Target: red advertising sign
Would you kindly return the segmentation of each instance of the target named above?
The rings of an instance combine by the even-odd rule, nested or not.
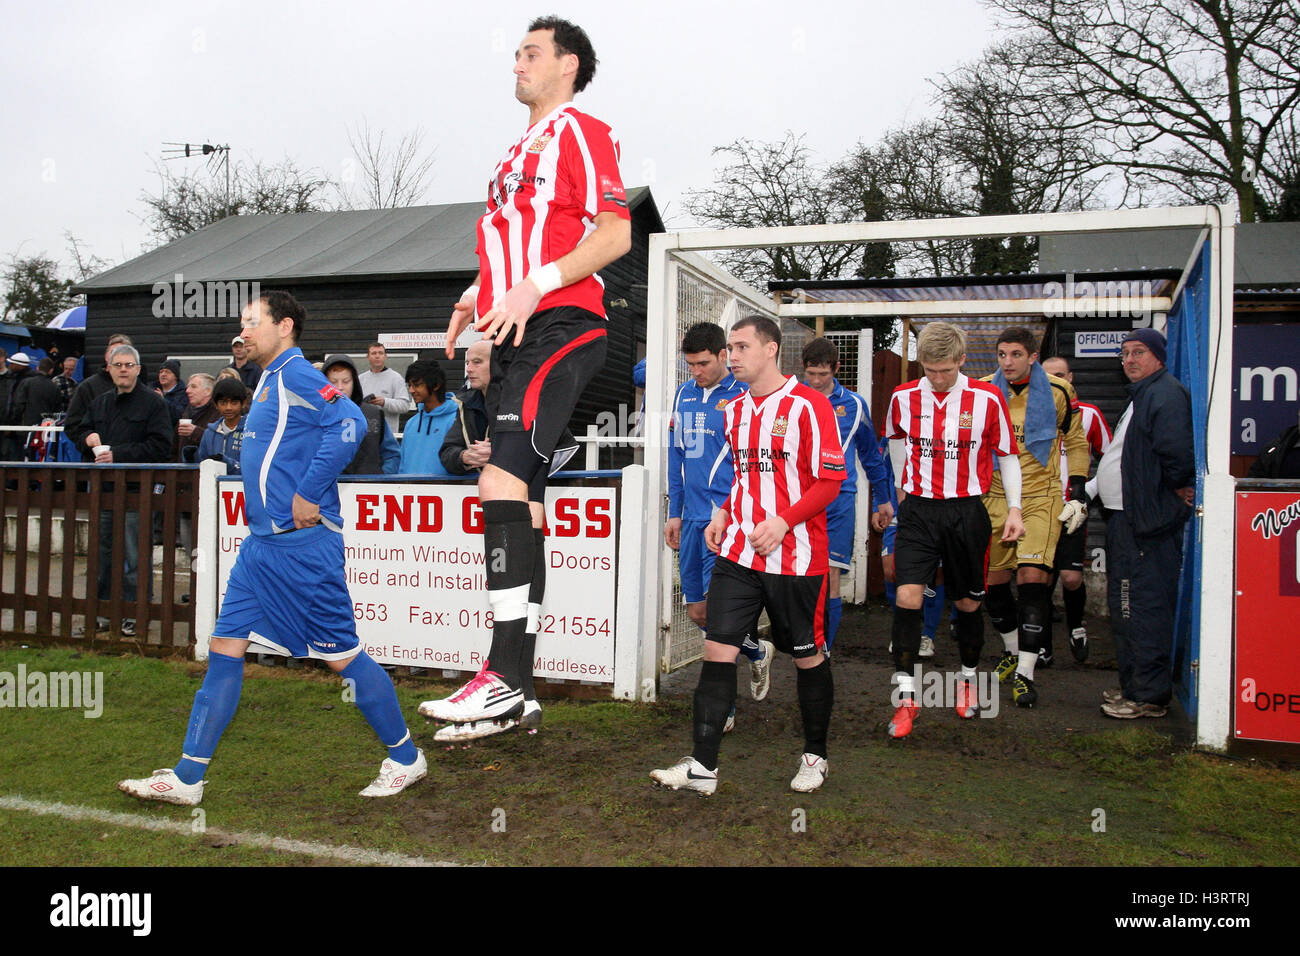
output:
[[[1250,491],[1237,493],[1236,536],[1236,636],[1234,696],[1235,738],[1300,743],[1300,535],[1300,491]]]

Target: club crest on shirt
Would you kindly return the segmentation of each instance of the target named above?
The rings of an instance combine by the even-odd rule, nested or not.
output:
[[[553,138],[553,133],[547,132],[536,138],[529,146],[527,152],[532,153],[540,153],[544,151]]]
[[[847,411],[847,406],[837,406],[836,409],[836,415],[839,417],[846,417]]]
[[[725,409],[728,403],[727,399],[724,398],[719,400],[715,407],[716,410],[721,410]]]
[[[773,423],[771,433],[774,437],[781,437],[786,435],[788,427],[788,419],[784,416],[778,416]]]
[[[959,428],[968,429],[973,427],[973,413],[969,412],[962,412],[959,417]]]
[[[269,395],[269,386],[267,386],[262,392],[257,399],[258,402],[265,402]]]

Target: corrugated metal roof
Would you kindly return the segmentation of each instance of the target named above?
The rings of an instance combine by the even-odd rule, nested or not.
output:
[[[152,286],[156,282],[172,282],[178,273],[187,281],[298,281],[349,276],[421,276],[476,272],[475,225],[484,208],[482,201],[391,209],[229,217],[164,246],[123,263],[76,286],[75,292],[104,292]],[[636,206],[650,195],[647,187],[628,189],[629,206]]]
[[[830,303],[1028,300],[1049,298],[1045,291],[1051,282],[1065,287],[1064,276],[1027,276],[1022,279],[1009,278],[1005,281],[988,281],[983,277],[966,285],[967,277],[951,277],[933,285],[886,286],[873,284],[871,280],[863,280],[861,284],[837,282],[834,287],[823,287],[816,283],[780,283],[781,288],[793,285],[803,291],[805,301]],[[1154,272],[1148,275],[1125,273],[1122,279],[1107,274],[1074,276],[1075,288],[1082,282],[1090,282],[1102,287],[1111,282],[1135,295],[1166,296],[1172,292],[1176,281],[1161,273]],[[1055,299],[1070,291],[1067,287],[1053,289]]]
[[[1137,267],[1174,267],[1180,269],[1186,264],[1200,229],[1167,229],[1119,231],[1103,233],[1051,234],[1040,237],[1039,264],[1044,271],[1066,271],[1084,272]],[[1300,222],[1238,224],[1235,229],[1234,281],[1239,284],[1270,285],[1300,283]]]

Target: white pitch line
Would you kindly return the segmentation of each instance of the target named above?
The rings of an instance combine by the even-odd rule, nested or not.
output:
[[[347,845],[339,846],[308,841],[292,840],[259,833],[206,829],[202,835],[230,841],[238,845],[338,860],[349,863],[363,865],[436,867],[460,865],[453,862],[437,861],[385,851],[367,850]],[[191,823],[54,802],[32,800],[16,795],[0,797],[0,809],[56,816],[75,821],[84,820],[145,830],[182,834],[187,836],[196,835]]]

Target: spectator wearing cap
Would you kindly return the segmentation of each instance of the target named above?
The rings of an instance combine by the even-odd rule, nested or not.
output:
[[[377,405],[362,402],[363,396],[355,365],[347,355],[339,354],[325,357],[322,370],[332,385],[358,405],[366,421],[366,434],[360,438],[356,452],[352,460],[342,473],[346,475],[397,475],[400,458],[399,447],[383,413]]]
[[[188,402],[175,427],[176,441],[176,453],[174,460],[181,462],[193,462],[203,433],[208,426],[218,418],[218,412],[212,401],[215,378],[207,373],[196,373],[190,377],[185,390]]]
[[[8,389],[5,407],[0,419],[0,424],[9,425],[20,425],[23,409],[18,406],[18,397],[25,381],[32,373],[30,356],[20,351],[7,356],[6,363]],[[20,432],[0,431],[0,460],[13,461],[22,460],[25,436]]]
[[[62,411],[62,396],[51,378],[54,367],[50,359],[46,358],[40,360],[36,371],[27,373],[16,387],[12,395],[9,414],[14,425],[38,426],[45,419]],[[17,432],[22,441],[27,437]]]
[[[244,410],[248,390],[237,377],[218,379],[212,389],[212,402],[220,416],[204,430],[198,448],[197,461],[218,460],[225,462],[228,474],[240,474],[240,460],[246,416]]]
[[[1087,486],[1089,497],[1101,499],[1107,523],[1107,567],[1108,603],[1116,646],[1120,688],[1104,693],[1103,714],[1120,719],[1164,716],[1172,696],[1174,619],[1182,558],[1183,528],[1194,502],[1195,467],[1190,392],[1165,369],[1166,338],[1155,329],[1136,329],[1122,340],[1121,359],[1131,401],[1119,419],[1112,442]]]
[[[64,421],[65,435],[88,462],[92,458],[84,441],[91,429],[88,419],[89,408],[98,397],[114,389],[114,382],[109,370],[110,354],[119,345],[132,345],[131,339],[125,334],[117,333],[110,336],[105,350],[104,367],[93,375],[88,375],[78,386],[69,404]]]
[[[381,408],[394,435],[400,431],[402,415],[410,410],[414,404],[408,394],[407,381],[396,371],[386,366],[386,349],[381,343],[374,343],[368,347],[367,354],[368,369],[358,377],[363,396],[368,403]]]
[[[159,368],[156,381],[153,388],[167,402],[172,415],[173,424],[177,422],[184,416],[185,406],[189,403],[186,388],[181,384],[180,377],[181,363],[175,359],[166,359]]]
[[[231,341],[231,348],[233,361],[229,367],[236,371],[244,385],[251,390],[256,388],[263,371],[261,367],[248,359],[245,341],[241,335],[236,335]]]
[[[59,411],[66,411],[76,390],[78,382],[75,376],[78,359],[74,356],[65,356],[61,363],[61,373],[53,377],[52,381],[59,390],[61,401]]]

